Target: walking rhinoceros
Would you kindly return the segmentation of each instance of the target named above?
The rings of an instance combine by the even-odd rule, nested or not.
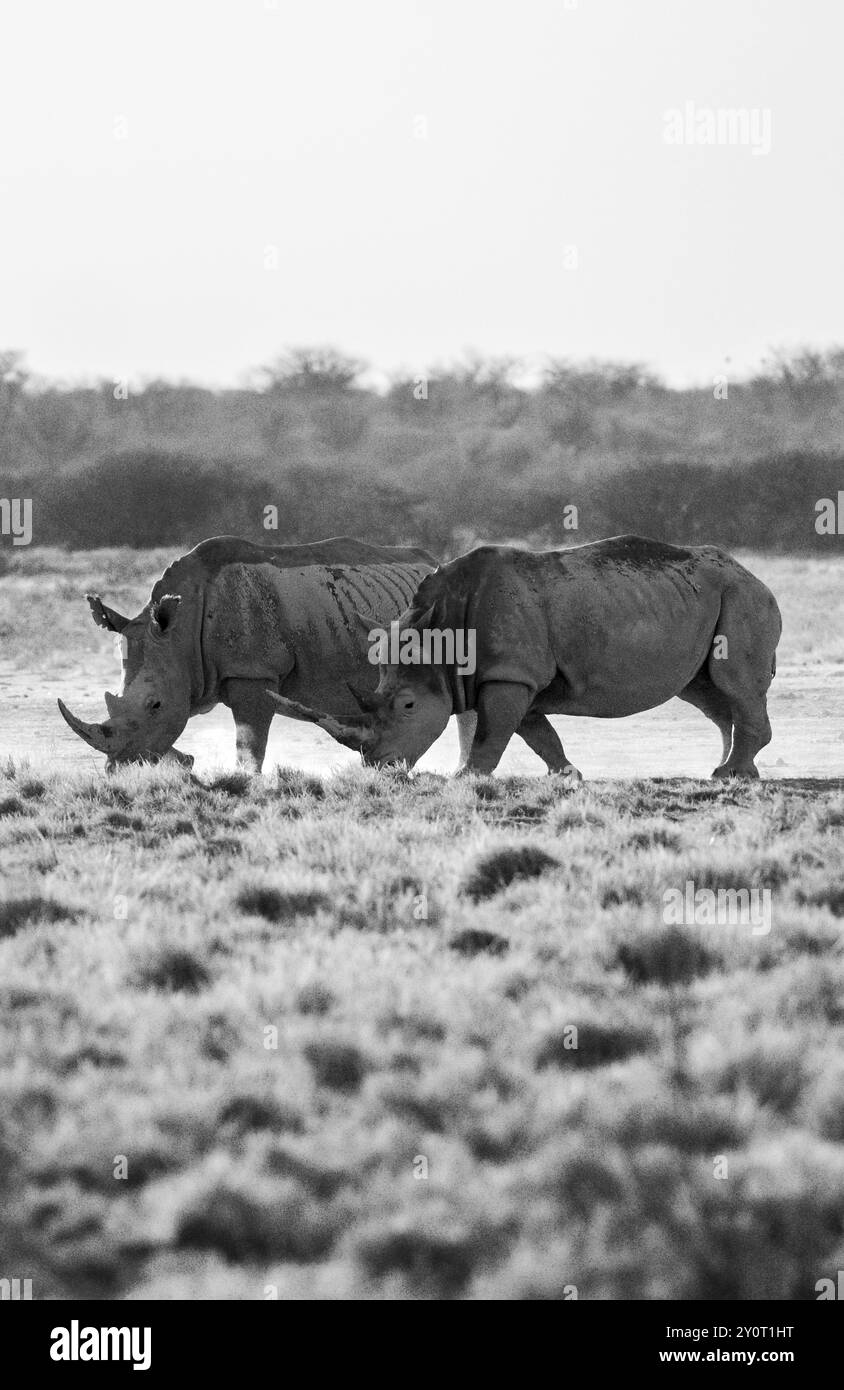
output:
[[[395,651],[411,633],[474,633],[475,671],[461,673],[455,663],[383,664],[375,698],[366,702],[371,725],[363,740],[368,763],[416,762],[442,732],[451,712],[477,713],[475,738],[460,770],[490,774],[513,734],[518,733],[552,770],[580,776],[571,766],[548,713],[617,718],[656,707],[676,695],[707,714],[722,734],[723,756],[713,775],[758,777],[753,758],[771,739],[765,696],[774,673],[781,621],[777,603],[765,585],[725,552],[713,546],[682,548],[631,535],[562,550],[536,553],[503,546],[483,546],[439,568],[422,581],[407,612],[399,620]],[[424,644],[407,642],[407,652],[424,651]]]
[[[267,688],[285,693],[292,703],[284,712],[296,717],[298,701],[318,706],[323,713],[316,722],[348,746],[361,748],[356,729],[365,723],[348,683],[373,690],[378,670],[368,661],[366,639],[354,610],[361,607],[388,623],[404,610],[423,576],[431,572],[437,562],[423,550],[381,547],[342,537],[307,545],[264,547],[231,536],[206,540],[171,565],[153,587],[149,602],[135,618],[124,617],[91,593],[87,598],[96,624],[122,637],[124,677],[121,695],[106,693],[107,721],[87,724],[70,713],[60,699],[58,708],[71,728],[92,747],[108,756],[107,766],[169,754],[191,762],[171,747],[192,715],[210,711],[219,701],[231,708],[235,719],[238,763],[248,771],[261,770],[271,721],[277,709],[266,693]]]

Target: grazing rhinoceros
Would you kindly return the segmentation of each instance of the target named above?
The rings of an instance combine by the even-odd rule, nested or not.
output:
[[[782,624],[777,603],[765,585],[722,550],[712,546],[682,548],[628,535],[563,550],[535,553],[504,546],[484,546],[441,567],[422,581],[408,610],[399,621],[396,648],[411,633],[474,633],[476,654],[473,674],[461,673],[456,664],[383,664],[374,701],[368,701],[370,729],[363,742],[368,763],[416,762],[442,732],[451,712],[477,712],[476,733],[460,771],[491,773],[516,731],[554,772],[576,773],[547,717],[548,713],[614,718],[654,708],[676,695],[698,708],[718,726],[723,738],[723,759],[712,775],[758,777],[753,757],[772,737],[765,705]]]
[[[59,709],[70,727],[91,746],[107,755],[108,765],[172,755],[187,763],[193,760],[171,748],[192,715],[210,711],[219,701],[230,707],[235,719],[238,763],[249,771],[261,770],[271,721],[277,709],[266,693],[268,686],[291,697],[285,712],[296,717],[299,701],[317,705],[326,713],[316,722],[350,747],[361,748],[356,728],[365,723],[347,682],[373,690],[377,677],[354,609],[362,606],[388,623],[404,610],[423,576],[431,572],[437,561],[420,549],[386,548],[342,537],[298,546],[263,547],[231,536],[206,540],[171,565],[153,587],[150,600],[136,618],[125,618],[94,595],[87,595],[95,622],[122,637],[124,674],[122,694],[105,696],[109,717],[104,723],[85,723],[71,714],[60,700]]]

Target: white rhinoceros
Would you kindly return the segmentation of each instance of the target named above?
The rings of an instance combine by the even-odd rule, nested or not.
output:
[[[778,603],[765,585],[724,551],[714,546],[678,547],[629,535],[571,548],[537,553],[505,546],[483,546],[443,566],[423,579],[390,644],[392,652],[425,653],[424,633],[440,637],[428,650],[475,650],[472,672],[451,661],[408,664],[400,658],[381,665],[376,697],[365,702],[371,724],[362,737],[367,763],[416,762],[440,735],[451,713],[477,717],[474,738],[459,770],[488,774],[496,767],[512,735],[517,732],[554,772],[576,773],[547,714],[617,718],[653,708],[676,695],[698,708],[717,725],[723,740],[722,760],[712,775],[758,777],[753,758],[772,738],[765,697],[775,671],[775,651],[782,630]],[[443,642],[443,634],[462,635],[464,641]]]
[[[339,537],[306,545],[264,547],[233,537],[218,537],[204,541],[169,567],[153,587],[149,602],[135,618],[124,617],[91,593],[87,597],[95,622],[123,639],[123,687],[119,696],[106,692],[107,721],[89,724],[73,716],[60,699],[58,708],[71,728],[92,747],[106,754],[109,765],[170,755],[192,761],[172,747],[192,715],[208,712],[220,701],[231,708],[235,719],[238,763],[249,771],[261,770],[271,721],[278,711],[265,691],[269,688],[289,696],[293,704],[284,712],[296,716],[296,702],[316,704],[324,713],[318,722],[348,747],[361,747],[355,728],[365,723],[350,685],[372,691],[377,678],[355,610],[361,606],[388,624],[405,609],[421,579],[437,564],[423,549],[383,547]]]

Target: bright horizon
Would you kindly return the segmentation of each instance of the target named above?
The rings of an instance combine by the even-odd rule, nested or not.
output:
[[[81,1],[72,6],[12,2],[6,6],[0,72],[2,229],[0,349],[20,349],[34,375],[66,381],[163,378],[232,387],[290,347],[329,344],[372,365],[376,379],[453,363],[473,351],[484,357],[639,361],[676,387],[748,376],[776,349],[829,348],[844,341],[844,279],[840,271],[844,138],[838,107],[844,20],[821,0],[794,7],[783,0],[720,0],[692,7],[663,0],[535,0],[517,12],[503,2],[374,0],[355,8],[330,0],[306,8],[275,0]],[[677,118],[685,135],[720,129],[721,144],[676,143]]]

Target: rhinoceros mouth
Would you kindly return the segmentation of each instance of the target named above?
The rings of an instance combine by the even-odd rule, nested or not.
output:
[[[183,752],[174,746],[162,753],[151,753],[139,755],[135,757],[107,758],[105,769],[107,775],[111,775],[123,768],[134,765],[153,765],[171,764],[182,768],[189,772],[193,769],[195,762],[194,756]]]

